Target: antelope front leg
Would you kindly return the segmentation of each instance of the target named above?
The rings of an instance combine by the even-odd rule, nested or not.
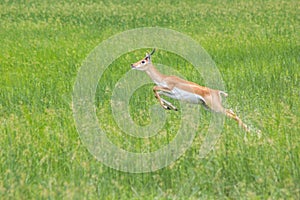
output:
[[[162,98],[160,99],[162,100],[164,104],[168,106],[168,109],[171,108],[176,111],[178,111],[178,109],[176,107],[166,100]]]
[[[166,88],[158,86],[154,86],[153,89],[154,94],[155,92],[155,96],[158,100],[160,104],[164,109],[171,110],[171,109],[177,111],[177,108],[174,106],[169,102],[160,97],[159,92],[159,91],[168,92],[172,92],[167,88]]]

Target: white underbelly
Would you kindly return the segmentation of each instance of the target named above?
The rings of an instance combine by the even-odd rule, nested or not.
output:
[[[160,94],[167,96],[171,98],[190,103],[197,104],[201,103],[205,103],[205,101],[203,97],[197,94],[185,91],[178,88],[174,88],[171,92],[160,92]]]

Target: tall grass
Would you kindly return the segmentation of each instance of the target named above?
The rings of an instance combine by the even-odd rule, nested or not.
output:
[[[63,198],[88,199],[101,198],[112,199],[116,198],[129,199],[196,199],[200,198],[255,199],[298,199],[300,195],[300,147],[299,54],[299,32],[298,1],[196,1],[134,1],[126,2],[115,0],[111,1],[4,1],[0,6],[0,148],[0,194],[2,198],[26,199],[41,198],[58,199]],[[221,137],[212,152],[205,159],[199,159],[198,151],[202,141],[202,130],[208,125],[211,113],[202,110],[201,125],[192,146],[182,157],[173,164],[161,170],[149,173],[137,174],[124,173],[107,167],[98,161],[90,154],[82,143],[76,130],[72,112],[72,92],[77,72],[86,56],[102,41],[115,34],[130,28],[156,26],[174,29],[190,36],[200,43],[213,58],[222,74],[229,95],[226,104],[235,110],[250,126],[262,130],[261,138],[254,134],[247,135],[231,120],[227,120]],[[121,135],[116,126],[109,109],[109,98],[117,79],[130,68],[129,64],[140,58],[145,52],[141,50],[124,55],[113,63],[100,82],[97,91],[97,113],[99,120],[110,133],[109,138],[117,144],[132,151],[140,152],[145,144],[155,149],[172,139],[178,118],[177,113],[169,113],[166,128],[152,141],[145,141]],[[149,118],[148,108],[156,102],[152,95],[151,85],[147,85],[137,91],[132,101],[132,114],[137,123],[146,123]],[[188,63],[166,52],[160,52],[153,58],[153,62],[162,63],[173,67],[191,80],[202,84],[202,80],[185,69],[191,67]]]

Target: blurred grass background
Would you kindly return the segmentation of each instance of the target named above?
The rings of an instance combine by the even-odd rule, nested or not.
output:
[[[0,105],[0,196],[5,199],[95,199],[225,199],[299,199],[300,178],[299,167],[300,163],[299,84],[299,11],[300,3],[294,0],[288,1],[271,0],[249,1],[218,1],[120,1],[37,1],[2,1],[0,5]],[[210,113],[203,111],[201,121],[204,127],[199,127],[198,133],[192,146],[180,159],[170,166],[155,172],[142,174],[130,174],[111,169],[99,162],[90,154],[82,143],[76,130],[72,113],[72,91],[77,72],[87,55],[102,41],[113,35],[132,28],[155,26],[169,28],[181,32],[195,39],[212,56],[222,75],[229,95],[226,104],[234,109],[246,122],[262,131],[262,135],[260,139],[254,134],[247,135],[231,120],[227,120],[222,135],[215,148],[204,160],[197,157],[201,139],[201,130],[209,124]],[[109,132],[113,141],[122,145],[130,140],[129,149],[140,151],[144,144],[139,140],[128,138],[117,130],[109,109],[109,97],[118,77],[130,69],[129,64],[141,58],[145,52],[141,50],[124,56],[116,60],[99,83],[97,93],[105,98],[97,98],[98,118]],[[151,91],[151,84],[137,91],[136,96],[132,101],[133,109],[133,118],[139,123],[147,120],[148,108],[156,102]],[[183,69],[189,65],[173,55],[162,52],[153,57],[155,63],[163,63],[180,71],[190,80],[200,83],[202,79]],[[171,124],[166,124],[166,129],[156,137],[163,144],[172,138],[176,132]],[[177,114],[169,113],[169,119],[176,122]]]

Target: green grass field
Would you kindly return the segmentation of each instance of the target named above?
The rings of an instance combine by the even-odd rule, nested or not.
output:
[[[299,14],[300,2],[295,0],[285,1],[278,0],[242,1],[219,0],[207,1],[123,1],[118,0],[97,2],[92,0],[76,1],[6,1],[0,3],[0,178],[0,199],[261,199],[300,199],[300,193],[300,38],[299,34],[300,22]],[[261,130],[261,138],[254,133],[246,134],[231,120],[226,120],[222,134],[213,150],[203,159],[199,159],[198,154],[202,139],[202,133],[207,127],[212,114],[202,109],[201,125],[197,131],[196,137],[192,145],[179,160],[169,166],[155,172],[139,174],[126,173],[112,169],[97,161],[88,151],[82,142],[76,129],[72,111],[72,93],[77,73],[86,57],[101,42],[117,33],[139,27],[160,27],[173,29],[192,37],[211,55],[221,73],[229,96],[225,104],[236,111],[244,121],[252,127]],[[174,136],[179,114],[168,112],[168,119],[164,129],[152,140],[145,140],[129,137],[119,131],[112,117],[110,106],[110,97],[115,84],[120,77],[130,69],[130,63],[137,61],[145,54],[145,48],[139,51],[130,52],[115,61],[105,73],[98,86],[96,100],[98,119],[112,141],[121,147],[132,151],[141,152],[146,145],[153,149],[168,143]],[[146,85],[135,93],[131,101],[133,119],[140,124],[149,123],[149,107],[157,103],[151,91],[152,85]],[[202,78],[194,75],[189,64],[168,52],[158,51],[152,61],[173,67],[190,80],[203,85]]]

